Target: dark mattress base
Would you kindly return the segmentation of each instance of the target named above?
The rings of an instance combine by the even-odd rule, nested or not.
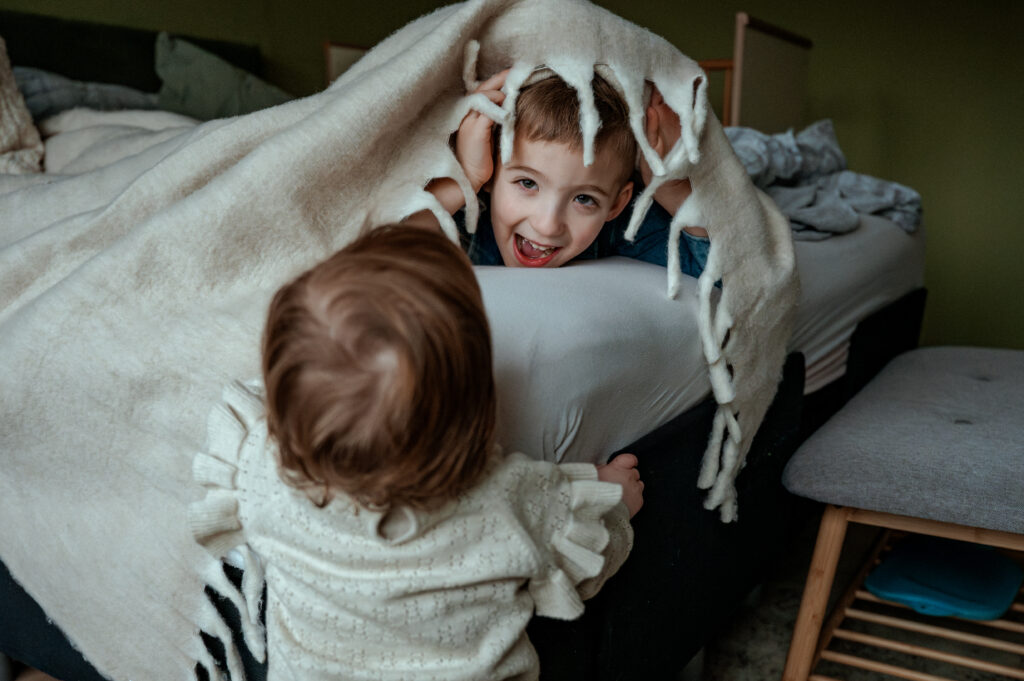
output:
[[[638,455],[646,486],[644,509],[634,518],[635,544],[629,560],[588,605],[584,616],[572,623],[536,617],[527,630],[540,656],[544,680],[617,681],[672,678],[728,621],[766,570],[786,547],[806,502],[790,495],[781,484],[781,472],[800,442],[867,382],[892,357],[917,345],[926,293],[919,288],[860,323],[852,339],[847,373],[842,379],[811,395],[803,395],[804,364],[802,354],[789,356],[780,388],[748,455],[747,464],[737,481],[740,507],[738,522],[723,525],[717,512],[703,509],[704,492],[695,485],[715,406],[709,399],[623,449]],[[33,600],[0,568],[0,650],[66,681],[102,679],[79,655]],[[248,658],[245,663],[251,681],[265,679],[266,667]],[[237,613],[223,601],[222,614],[237,626]]]
[[[790,526],[791,498],[780,484],[782,469],[798,443],[804,367],[802,355],[791,355],[786,365],[783,382],[738,479],[739,520],[723,525],[718,512],[703,509],[704,492],[695,487],[715,408],[713,401],[704,402],[623,450],[637,454],[645,485],[645,508],[634,518],[635,544],[629,560],[588,605],[583,617],[571,623],[535,617],[528,631],[542,659],[543,678],[556,680],[669,679],[703,646],[712,633],[723,627],[783,542]]]

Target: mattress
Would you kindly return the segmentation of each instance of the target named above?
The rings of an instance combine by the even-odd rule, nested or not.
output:
[[[505,448],[553,461],[600,461],[702,401],[710,392],[698,334],[696,280],[685,277],[677,300],[667,300],[664,268],[619,257],[552,270],[477,267],[495,343],[495,372],[499,389],[499,439]],[[808,392],[822,387],[844,374],[849,340],[857,322],[923,283],[924,233],[909,235],[889,220],[867,216],[855,231],[820,241],[797,241],[796,248],[802,291],[791,348],[806,355]],[[74,109],[45,122],[48,171],[78,172],[138,153],[195,124],[192,120],[158,111],[102,112]]]
[[[804,354],[806,366],[805,393],[815,392],[844,374],[850,339],[857,323],[911,291],[924,286],[925,233],[922,227],[910,235],[888,220],[874,216],[863,216],[858,228],[850,233],[815,242],[796,242],[795,246],[802,290],[790,348]]]
[[[698,334],[696,280],[686,277],[677,300],[667,299],[664,268],[619,257],[551,270],[477,267],[495,343],[495,376],[498,384],[498,438],[505,448],[549,460],[603,462],[609,454],[629,444],[702,401],[710,392]],[[844,375],[850,338],[858,322],[924,283],[924,230],[909,234],[888,220],[866,215],[857,230],[820,241],[797,242],[796,251],[802,291],[790,349],[804,354],[807,367],[806,393],[817,390]]]

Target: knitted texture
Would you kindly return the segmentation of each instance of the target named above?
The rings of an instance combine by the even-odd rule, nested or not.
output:
[[[699,282],[701,335],[718,413],[700,482],[710,488],[707,504],[732,520],[737,510],[733,481],[774,392],[784,358],[797,286],[788,221],[753,186],[707,105],[704,73],[670,43],[583,0],[474,0],[438,10],[393,33],[322,93],[258,112],[155,135],[151,146],[135,145],[132,154],[75,175],[0,175],[0,446],[0,554],[13,575],[99,671],[115,679],[190,679],[205,650],[196,635],[207,603],[202,586],[214,583],[218,565],[188,531],[186,511],[196,492],[191,476],[192,454],[204,447],[206,416],[230,381],[259,374],[259,339],[269,298],[277,288],[367,230],[426,209],[435,210],[453,236],[455,227],[425,186],[432,177],[453,177],[469,196],[472,190],[447,141],[471,106],[508,122],[516,88],[541,64],[581,86],[597,68],[622,92],[642,151],[656,174],[634,213],[643,214],[658,183],[688,175],[694,191],[673,220],[675,234],[683,224],[704,225],[712,238],[708,266]],[[663,160],[656,158],[642,134],[647,82],[654,83],[682,121],[682,138]],[[508,99],[501,109],[466,94],[466,85],[510,66]],[[589,137],[595,123],[585,94],[582,120]]]
[[[338,679],[423,680],[538,678],[537,657],[524,632],[532,613],[571,620],[584,612],[581,597],[592,595],[621,564],[630,549],[632,534],[619,485],[598,481],[594,465],[541,463],[517,454],[498,459],[481,485],[431,514],[398,507],[387,513],[359,508],[342,495],[320,509],[302,492],[281,482],[259,395],[236,383],[224,390],[225,403],[213,409],[209,423],[209,449],[196,455],[193,474],[210,491],[190,508],[190,522],[197,539],[219,557],[244,540],[259,556],[252,569],[265,570],[267,583],[267,642],[270,679]],[[245,639],[261,653],[259,619],[243,616]],[[247,594],[244,588],[233,596],[245,614],[258,612],[259,591]],[[233,679],[240,666],[236,651],[228,645]]]
[[[38,172],[42,170],[43,145],[23,97],[17,86],[6,49],[6,42],[0,36],[0,174],[16,174]]]

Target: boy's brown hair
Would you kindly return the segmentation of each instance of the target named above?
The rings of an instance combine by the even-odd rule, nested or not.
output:
[[[576,151],[582,150],[583,141],[580,123],[580,108],[577,91],[558,76],[551,76],[521,88],[516,101],[516,135],[524,134],[527,140],[563,143]],[[629,123],[629,110],[620,94],[601,76],[595,75],[592,83],[595,105],[601,122],[595,141],[595,150],[610,149],[623,166],[619,182],[624,185],[633,173],[637,152],[637,144]]]
[[[364,507],[383,509],[400,504],[430,510],[476,484],[491,457],[495,421],[495,396],[490,335],[480,292],[468,257],[441,233],[420,228],[388,226],[371,231],[281,289],[271,302],[263,342],[263,372],[267,394],[268,428],[279,447],[279,461],[288,482],[307,491],[319,504],[326,504],[339,489]]]

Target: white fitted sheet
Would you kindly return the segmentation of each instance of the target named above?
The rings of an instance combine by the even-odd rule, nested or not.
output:
[[[710,391],[697,328],[696,280],[686,277],[677,300],[666,299],[664,268],[618,257],[550,270],[491,267],[476,267],[494,336],[496,377],[499,395],[499,440],[504,447],[553,461],[599,461],[700,402]],[[796,249],[802,289],[791,349],[805,353],[809,391],[821,387],[845,373],[845,353],[855,326],[861,320],[923,284],[924,236],[920,230],[912,236],[884,218],[865,217],[857,231],[818,242],[797,242]]]
[[[922,227],[911,235],[884,218],[865,215],[856,231],[817,242],[796,242],[795,246],[802,289],[795,327],[790,346],[804,354],[806,366],[805,393],[816,391],[844,374],[850,338],[859,322],[909,292],[924,285],[925,234]]]

